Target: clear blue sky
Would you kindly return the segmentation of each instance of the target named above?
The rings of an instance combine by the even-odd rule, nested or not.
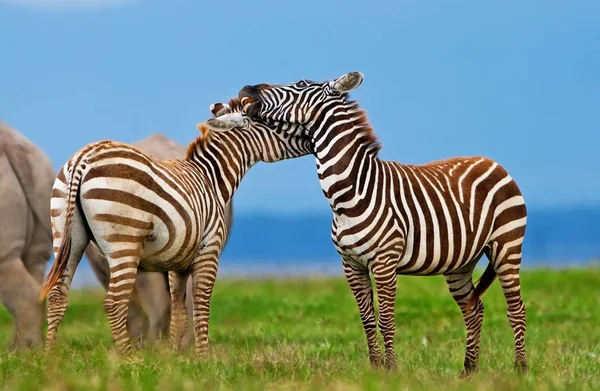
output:
[[[550,207],[600,203],[600,160],[598,156],[600,119],[600,1],[593,1],[376,1],[204,1],[0,0],[0,117],[46,150],[57,168],[86,143],[106,138],[132,142],[159,131],[186,145],[198,135],[194,124],[209,117],[208,105],[234,96],[243,85],[263,82],[286,83],[305,78],[317,80],[331,79],[351,70],[365,73],[364,84],[353,95],[367,111],[383,146],[381,157],[408,163],[421,163],[457,155],[487,155],[504,165],[520,185],[531,207]],[[238,211],[246,213],[265,210],[275,213],[328,213],[328,207],[318,185],[313,158],[309,157],[276,164],[259,164],[249,173],[236,197]]]

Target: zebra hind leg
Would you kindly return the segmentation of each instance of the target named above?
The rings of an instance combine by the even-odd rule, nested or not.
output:
[[[69,240],[71,240],[70,246],[69,257],[67,261],[67,265],[58,282],[50,291],[48,295],[47,314],[48,327],[47,331],[45,348],[47,352],[53,349],[56,343],[58,327],[62,321],[68,305],[68,293],[77,267],[90,240],[88,232],[83,222],[83,216],[77,207],[74,211],[71,236]],[[54,230],[54,250],[55,262],[57,262],[59,247],[62,241],[63,229],[62,225],[59,230]]]
[[[180,350],[182,346],[182,340],[185,333],[188,322],[187,315],[187,310],[185,306],[185,299],[187,280],[190,273],[181,273],[172,271],[168,273],[170,294],[171,294],[171,305],[170,334],[172,344],[175,350]]]
[[[479,353],[480,337],[484,314],[484,305],[480,298],[477,298],[473,305],[469,306],[468,303],[474,291],[472,276],[474,267],[470,267],[469,270],[462,270],[449,274],[444,275],[447,285],[452,296],[460,308],[466,328],[466,343],[464,365],[461,377],[466,377],[478,370],[479,364]]]
[[[507,315],[514,334],[515,363],[515,367],[518,371],[523,372],[527,371],[527,365],[525,351],[526,312],[521,293],[520,276],[520,268],[522,256],[522,244],[523,236],[515,240],[506,242],[496,241],[492,246],[492,264],[500,282],[507,304]]]
[[[68,263],[59,283],[51,289],[48,295],[47,316],[48,326],[45,350],[50,352],[54,347],[56,343],[58,328],[64,317],[64,315],[68,306],[68,294],[75,271],[81,259],[82,253],[78,258],[76,254],[71,253]]]
[[[140,259],[139,255],[132,255],[141,252],[139,248],[125,251],[128,255],[118,258],[107,257],[110,268],[110,279],[107,294],[103,304],[104,309],[107,315],[112,334],[118,349],[122,353],[128,353],[131,349],[131,343],[129,333],[127,327],[127,321],[129,302],[130,297],[133,290]]]
[[[381,366],[383,360],[377,335],[377,324],[375,316],[373,292],[371,281],[368,269],[357,268],[351,265],[349,260],[343,259],[343,268],[348,283],[357,303],[361,319],[366,336],[371,366],[377,368]]]

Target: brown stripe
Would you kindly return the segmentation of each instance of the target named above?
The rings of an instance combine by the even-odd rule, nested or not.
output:
[[[135,195],[120,190],[110,189],[91,189],[82,195],[83,199],[90,199],[105,200],[123,204],[156,216],[165,223],[168,231],[168,242],[152,256],[157,255],[168,250],[173,244],[175,240],[175,227],[171,219],[166,212],[153,203]]]
[[[107,222],[120,225],[127,226],[133,228],[150,231],[154,229],[154,222],[147,222],[140,220],[122,216],[109,214],[98,214],[94,216],[94,220],[101,222]]]
[[[180,172],[184,168],[179,165],[177,165],[174,170],[167,162],[161,162],[148,156],[139,150],[124,145],[123,147],[127,147],[127,150],[107,150],[91,159],[90,162],[94,162],[105,159],[118,158],[122,158],[132,160],[138,162],[151,169],[153,174],[155,175],[165,182],[169,188],[176,190],[182,197],[186,198],[185,192],[180,191],[180,187],[182,187],[182,180],[179,176],[181,175]],[[157,165],[166,170],[167,170],[172,177],[165,176],[162,172],[156,169]]]
[[[111,259],[116,259],[128,257],[139,257],[140,255],[140,250],[138,249],[126,249],[122,250],[114,251],[110,254]]]
[[[122,262],[115,265],[110,268],[111,273],[112,272],[116,272],[125,269],[130,268],[137,269],[138,265],[136,262]]]
[[[424,170],[415,170],[415,174],[419,174],[418,176],[426,193],[430,200],[433,209],[433,213],[438,221],[440,254],[436,267],[432,271],[442,267],[448,256],[449,249],[448,244],[449,240],[453,240],[453,238],[449,238],[448,224],[443,209],[442,203],[447,204],[443,198],[441,202],[436,190],[437,188],[431,183],[436,183],[434,176],[427,168]],[[431,236],[428,241],[431,242],[431,249],[428,245],[428,253],[433,255],[434,245],[433,237],[434,233],[433,229],[432,229]],[[426,262],[422,269],[426,269],[430,265],[430,262]],[[431,224],[432,228],[433,228],[433,221],[431,220],[426,224]],[[429,208],[423,199],[426,208],[429,214]]]
[[[105,240],[112,243],[116,242],[135,243],[139,243],[143,242],[146,237],[144,236],[135,235],[121,234],[110,234],[105,237]]]
[[[59,171],[56,178],[61,181],[61,182],[66,184],[66,178],[64,172],[64,165]]]
[[[124,164],[107,164],[100,166],[92,167],[88,172],[85,177],[86,182],[96,177],[128,179],[136,181],[141,185],[157,194],[161,198],[174,207],[177,212],[182,218],[186,227],[184,239],[182,244],[182,248],[186,248],[190,244],[192,222],[190,217],[183,206],[175,198],[156,182],[154,178],[145,172],[134,167]],[[183,199],[189,201],[188,197],[184,195],[179,185],[171,188],[179,193]],[[156,174],[158,172],[152,171]]]
[[[57,188],[53,188],[51,192],[51,197],[54,198],[67,198],[67,194],[59,189]]]

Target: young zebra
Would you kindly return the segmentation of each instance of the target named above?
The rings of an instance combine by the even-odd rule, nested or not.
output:
[[[204,355],[208,349],[209,304],[217,272],[218,260],[227,232],[223,211],[247,171],[258,161],[273,162],[310,154],[310,143],[282,125],[279,132],[271,132],[265,125],[250,120],[242,114],[239,100],[231,100],[228,106],[220,103],[210,107],[216,117],[199,126],[204,134],[189,145],[186,158],[161,161],[126,144],[110,141],[97,142],[85,146],[71,158],[59,173],[52,191],[51,208],[55,261],[42,289],[41,299],[48,295],[48,316],[47,351],[55,345],[57,329],[67,307],[67,294],[77,266],[88,243],[92,240],[106,256],[110,267],[110,280],[104,306],[115,342],[122,353],[131,349],[126,323],[129,297],[133,289],[137,270],[168,271],[172,303],[170,334],[175,348],[179,347],[187,323],[184,299],[187,278],[191,272],[193,288],[193,322],[197,355]]]
[[[516,366],[526,370],[524,335],[526,327],[525,309],[521,295],[519,273],[527,213],[523,197],[516,183],[498,163],[483,157],[464,157],[447,159],[419,166],[381,160],[377,157],[380,145],[369,124],[365,112],[346,94],[362,83],[363,75],[355,71],[332,81],[322,83],[304,80],[288,85],[260,85],[244,87],[239,94],[250,117],[304,125],[291,131],[303,132],[311,141],[321,187],[333,211],[332,237],[335,247],[341,256],[346,277],[357,302],[365,331],[372,365],[379,366],[383,361],[377,336],[373,297],[369,269],[373,274],[379,301],[379,328],[383,336],[385,349],[385,366],[396,368],[393,340],[395,331],[394,310],[397,275],[444,275],[451,294],[461,309],[467,329],[466,349],[463,376],[478,368],[480,334],[484,310],[480,297],[498,275],[508,306],[508,317],[514,332]],[[476,288],[472,281],[473,270],[483,253],[489,258],[489,264]]]

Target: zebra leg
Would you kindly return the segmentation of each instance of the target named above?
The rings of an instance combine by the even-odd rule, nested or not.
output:
[[[193,326],[195,339],[196,351],[196,356],[205,356],[208,352],[208,334],[210,310],[210,302],[215,281],[217,276],[218,262],[218,254],[213,251],[201,255],[199,260],[192,265],[192,294],[193,316]],[[185,289],[185,279],[182,283],[182,289]]]
[[[514,334],[515,362],[515,368],[520,371],[527,371],[527,365],[525,351],[526,312],[521,293],[520,278],[521,250],[521,245],[509,248],[510,254],[500,248],[493,253],[501,255],[493,264],[503,291],[507,304],[507,315]]]
[[[522,257],[522,246],[525,228],[521,226],[521,229],[505,232],[503,234],[495,235],[496,239],[490,242],[490,261],[499,280],[507,303],[507,315],[514,334],[515,362],[516,369],[523,372],[527,370],[525,350],[526,314],[525,306],[521,295],[520,276],[520,268]]]
[[[484,306],[482,301],[478,298],[474,305],[469,308],[467,303],[473,292],[474,288],[472,279],[473,267],[469,270],[456,273],[448,274],[444,276],[450,292],[461,310],[466,329],[466,349],[464,361],[464,368],[460,377],[465,377],[478,370],[479,362],[479,353],[480,337],[484,313]]]
[[[397,283],[397,276],[394,264],[386,260],[381,262],[374,262],[372,269],[377,291],[379,310],[378,324],[384,340],[385,356],[385,365],[387,369],[397,369],[394,345],[395,323],[394,313]]]
[[[68,305],[68,293],[77,267],[89,242],[89,235],[83,224],[83,217],[78,207],[74,209],[71,238],[71,248],[67,265],[57,285],[52,288],[48,294],[47,315],[48,328],[46,338],[46,351],[52,350],[56,343],[58,328],[63,318]],[[62,240],[63,227],[57,223],[58,228],[54,230],[54,249],[55,263],[57,257],[60,244]]]
[[[104,309],[107,315],[112,334],[118,349],[122,353],[128,353],[131,349],[131,343],[129,333],[127,327],[127,319],[130,295],[133,291],[138,267],[140,260],[139,256],[133,254],[141,252],[138,248],[131,250],[126,250],[130,255],[115,259],[109,256],[107,258],[110,268],[110,279],[107,294],[103,304]]]
[[[350,260],[343,259],[343,267],[346,278],[357,303],[362,323],[365,331],[369,353],[370,362],[373,367],[380,367],[383,361],[379,343],[377,336],[377,325],[374,308],[373,291],[370,277],[368,269],[364,268],[357,268],[351,265]]]
[[[188,323],[187,314],[185,303],[186,285],[189,273],[171,272],[168,273],[170,293],[171,295],[171,310],[170,331],[171,341],[175,349],[178,350],[182,347],[182,340]]]
[[[162,272],[138,272],[132,297],[137,294],[139,302],[145,314],[147,314],[147,332],[145,336],[147,341],[152,341],[160,339],[169,334],[169,322],[171,306],[171,299],[169,291],[169,284],[166,274]],[[130,300],[129,313],[131,314],[133,307]],[[132,316],[130,314],[127,319],[131,320]]]
[[[48,327],[46,339],[46,351],[49,351],[53,349],[56,343],[58,327],[62,321],[68,305],[68,294],[75,271],[81,259],[81,255],[78,257],[71,255],[66,268],[59,283],[51,289],[48,295],[47,316]]]

